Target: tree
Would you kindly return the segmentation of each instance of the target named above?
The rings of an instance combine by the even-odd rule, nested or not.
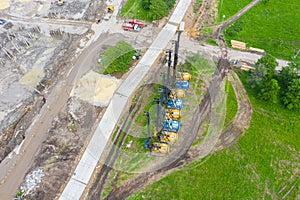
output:
[[[283,95],[282,99],[285,106],[287,106],[288,109],[300,109],[300,78],[294,78],[288,85],[287,90]]]
[[[280,87],[277,80],[275,79],[271,79],[270,81],[266,81],[262,86],[260,90],[259,95],[263,100],[268,101],[272,101],[274,103],[278,102],[277,101],[280,89]]]
[[[269,80],[273,78],[275,71],[275,69],[278,65],[278,61],[277,63],[276,58],[269,54],[266,55],[258,60],[255,64],[255,69],[264,68],[265,72],[264,77],[265,80],[269,79]]]
[[[278,63],[275,58],[269,54],[267,54],[267,55],[259,59],[255,64],[255,70],[251,71],[251,73],[247,80],[247,81],[251,86],[251,87],[256,89],[259,92],[263,86],[264,87],[265,87],[264,84],[268,83],[274,76],[276,65],[277,67]]]
[[[168,9],[168,8],[165,1],[161,0],[151,0],[150,11],[152,12],[150,13],[153,20],[155,20],[163,17],[167,15]]]
[[[281,99],[284,105],[289,109],[299,109],[300,107],[300,78],[298,74],[299,72],[298,67],[294,62],[290,62],[287,67],[283,67],[278,76],[278,79],[280,83],[282,89],[281,90]]]
[[[143,0],[141,1],[142,5],[142,8],[147,11],[149,11],[150,10],[151,0]]]
[[[283,94],[287,89],[289,85],[292,80],[298,78],[298,74],[296,70],[297,70],[297,65],[293,62],[292,62],[288,64],[288,66],[282,68],[282,69],[278,75],[278,79],[282,89]]]

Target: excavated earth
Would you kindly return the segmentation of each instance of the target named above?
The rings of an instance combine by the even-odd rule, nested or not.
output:
[[[21,187],[28,193],[25,198],[32,199],[54,199],[58,193],[58,189],[61,188],[71,175],[72,167],[80,154],[81,149],[86,143],[94,130],[94,125],[99,116],[106,109],[94,106],[86,102],[80,100],[74,97],[74,98],[69,99],[67,109],[62,111],[52,124],[48,136],[37,153],[34,162],[31,167]],[[42,169],[42,180],[35,180],[35,184],[33,184],[29,177],[38,169]],[[33,185],[37,187],[29,187]]]

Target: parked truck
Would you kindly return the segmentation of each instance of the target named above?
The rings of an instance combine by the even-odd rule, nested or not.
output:
[[[124,23],[122,26],[123,30],[128,31],[133,31],[137,32],[141,29],[139,25],[135,24],[128,23]]]

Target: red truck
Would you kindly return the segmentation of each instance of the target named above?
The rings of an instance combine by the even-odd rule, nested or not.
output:
[[[140,29],[145,27],[145,24],[135,19],[128,19],[130,20],[126,20],[124,24],[122,26],[123,30],[127,31],[129,30],[133,31],[138,32]]]
[[[124,23],[122,26],[123,30],[128,31],[128,30],[138,32],[141,28],[139,25],[135,24],[128,23]]]
[[[128,23],[135,25],[137,25],[141,28],[144,28],[145,24],[135,19],[130,19],[129,18]]]

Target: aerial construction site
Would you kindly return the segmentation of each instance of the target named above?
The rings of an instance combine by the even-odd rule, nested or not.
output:
[[[16,0],[1,0],[0,6],[0,199],[124,199],[142,187],[196,159],[203,158],[212,153],[233,144],[238,136],[249,126],[252,113],[252,108],[244,87],[233,70],[232,60],[244,60],[250,67],[262,55],[236,51],[229,49],[221,33],[225,26],[225,22],[214,26],[211,35],[200,34],[204,24],[213,24],[217,9],[217,1],[201,1],[201,3],[179,0],[167,16],[158,20],[149,21],[122,17],[121,11],[127,1],[115,0],[110,1],[82,0]],[[226,106],[225,80],[231,81],[238,99],[239,111],[231,124],[224,129]],[[201,42],[208,37],[214,37],[216,45],[208,45]]]

